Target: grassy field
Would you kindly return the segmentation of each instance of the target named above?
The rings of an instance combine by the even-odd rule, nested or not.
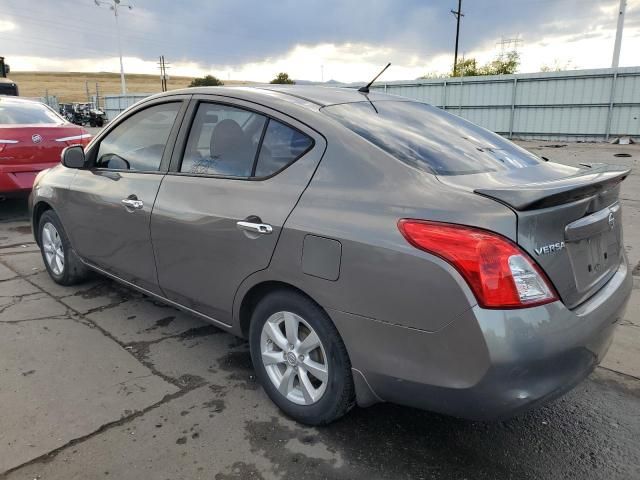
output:
[[[12,71],[9,77],[18,84],[21,97],[42,97],[47,93],[58,97],[58,101],[62,103],[77,101],[87,101],[85,82],[87,81],[90,95],[95,95],[97,82],[100,95],[120,93],[120,77],[118,73],[101,72],[97,73],[73,72],[16,72]],[[161,91],[159,75],[130,74],[126,76],[127,93],[155,93]],[[174,89],[186,87],[191,82],[192,77],[172,77],[168,81],[168,89]],[[225,84],[244,84],[249,82],[230,81]]]

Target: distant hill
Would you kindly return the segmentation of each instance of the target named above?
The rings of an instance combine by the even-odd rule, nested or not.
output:
[[[65,103],[77,101],[82,102],[87,100],[85,82],[87,82],[90,95],[95,95],[97,82],[100,95],[120,93],[120,73],[102,72],[93,73],[81,72],[28,72],[12,71],[9,77],[18,84],[21,97],[43,97],[46,93],[57,96],[60,103]],[[125,74],[127,93],[156,93],[161,91],[159,75],[133,74]],[[194,77],[171,76],[168,81],[168,89],[186,88]],[[249,84],[253,82],[233,81],[224,81],[226,85],[238,85]]]

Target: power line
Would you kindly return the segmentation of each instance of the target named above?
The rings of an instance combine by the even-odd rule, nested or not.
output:
[[[502,36],[500,41],[495,44],[500,46],[500,59],[504,59],[505,53],[514,51],[517,52],[519,47],[522,45],[523,41],[519,36],[512,38],[506,38]]]

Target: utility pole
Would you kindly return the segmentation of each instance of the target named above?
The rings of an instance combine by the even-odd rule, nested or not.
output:
[[[163,54],[161,57],[160,55],[160,62],[159,62],[161,73],[161,83],[162,91],[165,92],[168,90],[168,79],[169,77],[167,73],[167,69],[171,67],[166,66],[169,65],[165,60],[165,58]]]
[[[109,7],[114,13],[115,21],[116,23],[117,39],[118,48],[120,64],[121,88],[121,92],[123,95],[126,94],[126,85],[124,73],[121,42],[119,22],[118,21],[118,9],[122,7],[127,7],[130,11],[133,7],[132,5],[126,4],[121,3],[121,0],[93,0],[97,6],[101,6],[105,5]]]
[[[612,63],[612,68],[617,68],[619,65],[619,60],[621,48],[622,37],[624,25],[624,20],[627,2],[627,0],[620,0],[619,12],[615,42]]]
[[[164,56],[162,55],[158,57],[160,58],[158,63],[160,71],[161,89],[162,93],[166,91],[165,84],[165,79],[164,60]]]
[[[166,72],[167,66],[164,55],[159,56],[159,61],[158,63],[160,71],[161,87],[162,91],[165,92],[167,91],[167,84],[168,76]]]
[[[459,38],[461,17],[465,15],[461,12],[462,0],[458,0],[458,7],[457,11],[451,10],[451,13],[456,17],[457,23],[456,32],[455,49],[454,60],[453,75],[456,76],[457,70],[458,49],[459,45]]]

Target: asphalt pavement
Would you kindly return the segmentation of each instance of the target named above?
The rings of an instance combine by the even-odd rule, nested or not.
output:
[[[640,177],[634,172],[624,183],[622,194],[626,250],[637,275],[629,308],[602,366],[572,392],[548,405],[505,422],[471,422],[389,404],[354,410],[339,422],[323,428],[307,428],[288,419],[274,407],[256,381],[246,343],[202,321],[98,276],[81,286],[58,287],[48,277],[30,232],[25,199],[0,202],[0,470],[0,478],[12,479],[322,479],[326,478],[349,479],[640,479]],[[638,168],[640,148],[604,145],[527,142],[523,146],[551,159],[570,164],[597,161],[621,163]],[[612,157],[617,153],[630,153],[632,157]]]

